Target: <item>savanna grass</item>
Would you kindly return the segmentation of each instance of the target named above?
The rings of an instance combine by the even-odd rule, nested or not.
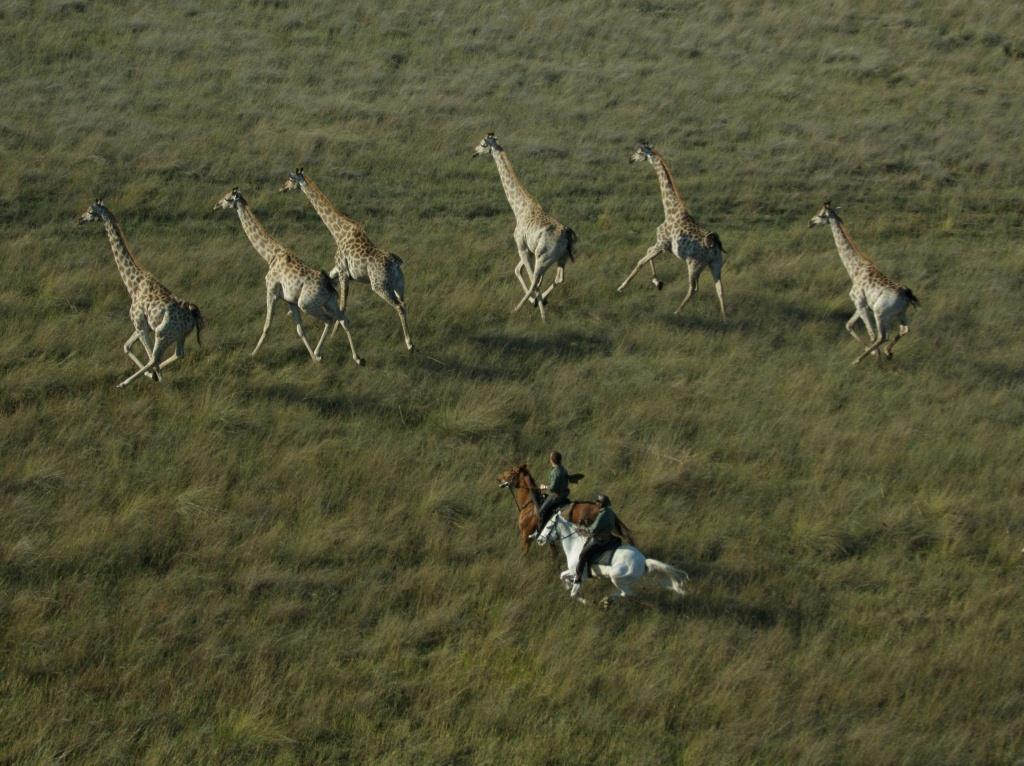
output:
[[[454,4],[279,2],[157,4],[11,1],[0,7],[0,267],[0,760],[7,763],[377,762],[382,763],[1014,763],[1023,756],[1020,442],[1024,418],[1019,329],[1021,220],[1022,14],[1014,3],[700,4],[667,2]],[[405,260],[411,331],[421,354],[405,353],[392,312],[359,284],[349,298],[353,336],[369,367],[356,369],[336,336],[315,367],[279,315],[257,360],[248,356],[262,326],[264,269],[231,215],[208,212],[216,197],[239,184],[269,230],[311,263],[330,267],[333,243],[304,198],[274,192],[293,166],[303,165],[339,207]],[[654,591],[610,614],[569,606],[546,551],[517,552],[512,501],[495,486],[499,470],[526,459],[538,473],[550,447],[588,475],[579,493],[608,492],[646,552],[690,571],[693,594],[681,601]],[[208,318],[203,342],[157,384],[112,388],[126,373],[127,301],[101,230],[72,221],[98,195],[116,212],[140,261]],[[662,256],[663,293],[638,280],[621,296],[613,290],[651,242],[661,211],[653,172],[625,162],[639,136],[662,150],[697,218],[723,236],[728,322],[720,323],[708,281],[680,318],[670,314],[684,293],[683,265]],[[891,363],[850,368],[848,281],[827,233],[805,225],[825,197],[842,206],[849,229],[887,274],[912,287],[923,303]],[[495,130],[529,190],[580,236],[579,257],[551,299],[548,324],[515,304],[513,224],[492,162],[469,158],[473,143]]]

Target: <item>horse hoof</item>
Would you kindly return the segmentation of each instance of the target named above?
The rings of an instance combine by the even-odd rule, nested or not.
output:
[[[654,277],[651,281],[655,288],[660,291],[663,288],[664,284],[662,281]]]
[[[600,603],[600,607],[604,610],[609,609],[612,603],[610,597],[604,597]]]
[[[365,366],[365,360],[362,358],[358,357],[354,360],[357,366]]]

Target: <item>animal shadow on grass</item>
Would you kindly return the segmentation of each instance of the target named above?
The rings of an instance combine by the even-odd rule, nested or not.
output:
[[[472,334],[468,339],[486,353],[501,350],[508,360],[510,369],[521,370],[522,361],[537,363],[555,354],[562,358],[569,357],[580,359],[592,356],[605,356],[610,354],[611,342],[607,335],[602,333],[587,333],[576,331],[567,331],[531,337],[492,331],[485,331]]]
[[[304,386],[282,382],[252,385],[253,398],[288,403],[300,403],[322,415],[335,416],[342,415],[354,411],[374,411],[384,418],[389,410],[378,401],[370,397],[353,395],[342,390],[312,390]]]
[[[738,579],[720,568],[694,562],[684,567],[690,578],[686,586],[687,594],[683,599],[662,589],[653,593],[649,591],[641,596],[641,602],[667,614],[673,614],[685,619],[705,619],[733,621],[752,629],[764,629],[773,627],[781,616],[771,607],[747,603],[731,596],[705,593],[700,584],[702,580],[728,582]],[[667,554],[665,558],[659,554],[655,558],[671,561],[679,559]]]

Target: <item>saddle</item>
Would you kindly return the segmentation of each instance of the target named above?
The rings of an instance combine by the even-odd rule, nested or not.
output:
[[[611,565],[614,554],[622,544],[621,540],[613,536],[608,542],[603,544],[599,552],[589,557],[588,566],[588,573],[591,577],[597,575],[593,568],[596,566],[607,566]]]

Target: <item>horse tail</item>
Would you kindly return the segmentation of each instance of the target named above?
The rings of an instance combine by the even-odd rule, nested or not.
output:
[[[201,346],[200,334],[205,324],[205,322],[198,306],[191,303],[185,303],[185,307],[189,312],[193,320],[196,332],[197,340],[197,345]]]
[[[916,307],[919,306],[919,301],[910,289],[906,287],[902,287],[899,292],[906,297],[910,304]]]
[[[652,558],[647,558],[645,563],[649,572],[653,572],[664,576],[668,587],[676,593],[682,596],[687,595],[683,586],[685,582],[689,580],[689,576],[684,571],[665,563]]]
[[[620,537],[624,539],[630,545],[635,546],[636,544],[631,531],[626,525],[622,523],[620,519],[616,518],[616,531]]]
[[[570,260],[574,262],[575,258],[574,248],[578,238],[574,230],[569,227],[565,227],[565,233],[567,236],[567,254]]]

